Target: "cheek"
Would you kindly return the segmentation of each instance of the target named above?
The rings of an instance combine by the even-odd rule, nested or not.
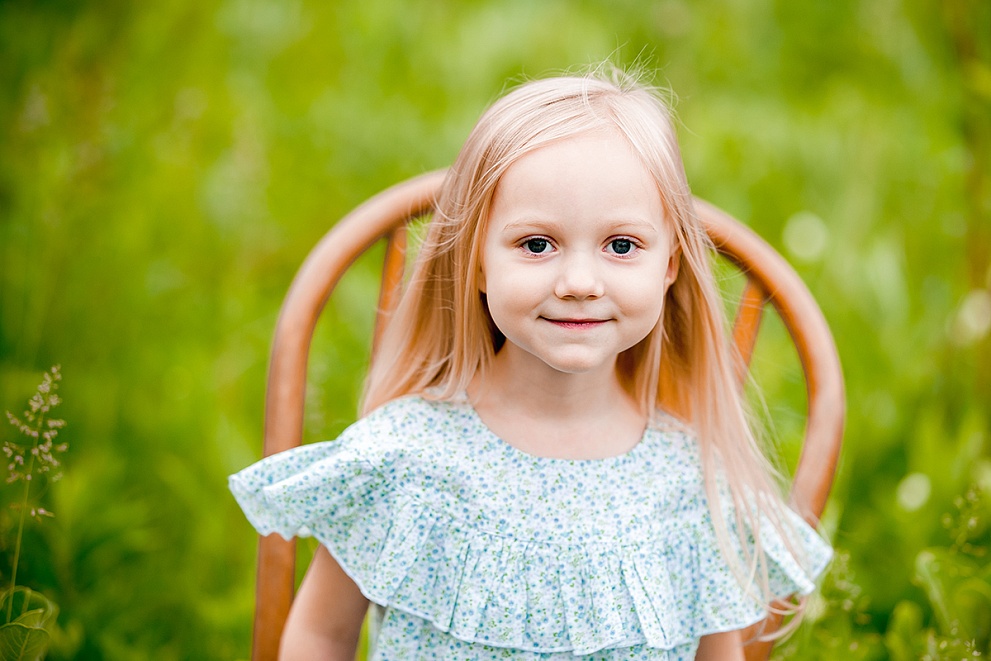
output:
[[[503,251],[497,251],[495,255],[490,254],[486,255],[485,264],[479,277],[480,290],[490,297],[532,298],[532,292],[546,286],[546,275],[544,270],[532,264],[520,264],[514,255],[503,254]]]
[[[544,298],[540,293],[544,290],[531,278],[520,278],[514,273],[490,273],[485,293],[487,306],[491,319],[504,335],[515,336],[518,328],[534,318],[541,308]]]
[[[620,300],[632,308],[647,311],[653,309],[659,309],[663,302],[667,287],[665,280],[666,274],[664,269],[653,267],[628,273],[612,284],[611,295]]]
[[[662,295],[655,298],[651,297],[648,301],[647,297],[637,302],[637,306],[631,310],[631,315],[639,320],[641,324],[644,328],[651,329],[660,322],[663,312],[663,305],[664,299]]]
[[[516,281],[504,278],[489,278],[485,294],[489,309],[494,318],[511,314],[519,314],[533,307],[535,297],[531,294],[534,290],[532,282]]]

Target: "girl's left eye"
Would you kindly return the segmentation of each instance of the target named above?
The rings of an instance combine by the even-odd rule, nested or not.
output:
[[[620,238],[614,239],[609,243],[609,251],[618,255],[626,255],[631,253],[637,246],[631,239],[623,238]]]

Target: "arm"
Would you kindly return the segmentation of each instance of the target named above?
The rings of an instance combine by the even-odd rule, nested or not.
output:
[[[282,637],[279,659],[293,661],[314,659],[338,661],[354,661],[361,626],[368,604],[367,600],[326,549],[321,545],[316,552],[291,608]]]
[[[721,633],[711,634],[702,637],[695,657],[696,661],[744,661],[743,647],[739,630]]]

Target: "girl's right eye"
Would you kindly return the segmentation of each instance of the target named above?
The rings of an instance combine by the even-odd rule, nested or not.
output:
[[[550,243],[547,239],[538,237],[530,238],[524,241],[522,245],[527,252],[534,254],[542,254],[548,251],[550,247]]]

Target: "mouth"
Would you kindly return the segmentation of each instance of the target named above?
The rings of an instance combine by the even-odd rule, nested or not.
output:
[[[572,319],[568,318],[560,319],[543,317],[545,320],[559,327],[567,329],[580,330],[590,329],[598,327],[607,323],[608,319]]]

